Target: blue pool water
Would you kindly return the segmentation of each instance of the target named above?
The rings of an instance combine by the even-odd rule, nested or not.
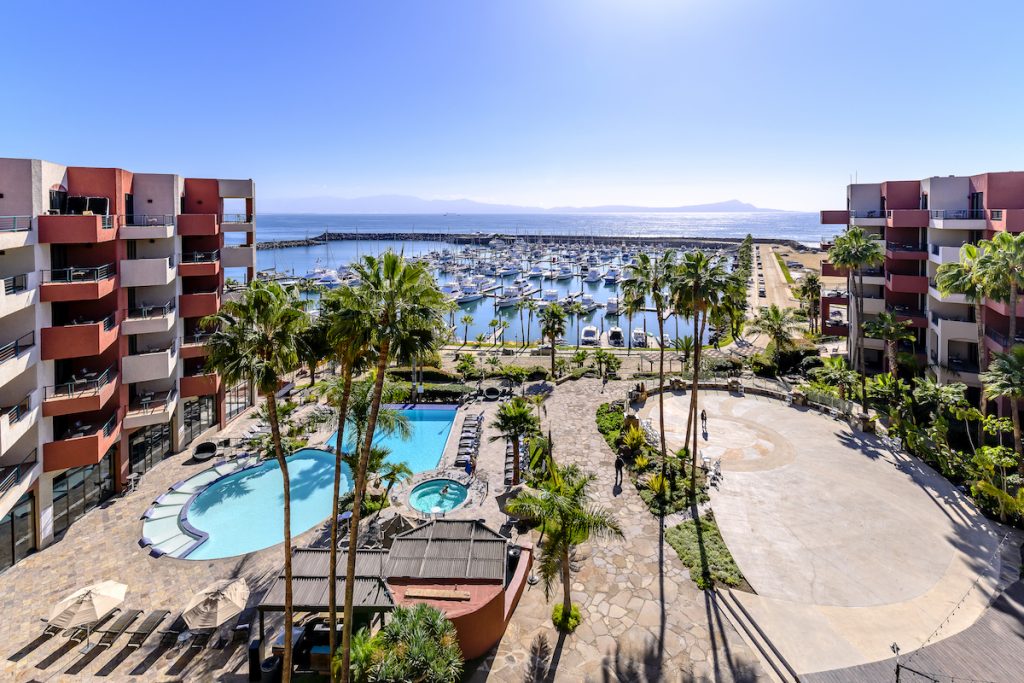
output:
[[[423,483],[415,487],[410,495],[409,502],[411,506],[422,512],[447,512],[459,506],[466,500],[468,493],[466,487],[456,481],[448,479],[435,479]]]
[[[283,542],[283,504],[282,473],[275,459],[226,477],[200,492],[187,509],[187,519],[191,526],[208,534],[208,539],[187,555],[188,560],[203,560],[235,556],[263,549]],[[314,449],[303,449],[288,457],[289,480],[291,484],[291,532],[293,536],[307,531],[330,515],[333,489],[334,456],[326,451]],[[341,490],[346,491],[352,488],[352,475],[347,467],[342,471]]]
[[[378,432],[374,441],[376,445],[388,448],[390,452],[387,461],[396,463],[404,461],[415,474],[436,468],[441,458],[450,431],[455,419],[456,407],[422,407],[397,410],[407,417],[412,434],[408,440],[404,440],[397,434],[385,435]],[[332,448],[336,442],[336,432],[328,441]],[[348,445],[345,449],[350,451],[352,446],[350,438],[345,438]]]

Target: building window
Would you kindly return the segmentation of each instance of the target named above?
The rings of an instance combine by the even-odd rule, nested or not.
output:
[[[245,382],[241,382],[226,392],[226,421],[230,421],[246,409],[249,404],[249,390],[248,386]]]
[[[129,451],[130,471],[140,475],[145,473],[159,462],[171,452],[171,440],[170,425],[166,423],[159,425],[154,425],[140,430],[132,434],[129,440]]]
[[[9,512],[0,519],[0,571],[4,570],[23,559],[36,549],[35,530],[34,498],[31,491],[23,495]]]
[[[212,395],[207,395],[187,399],[183,404],[184,428],[184,445],[189,444],[198,436],[216,423],[216,397]]]
[[[110,449],[96,465],[69,469],[53,478],[53,529],[55,538],[60,538],[73,523],[108,498],[114,493],[114,487],[112,462],[115,446]]]

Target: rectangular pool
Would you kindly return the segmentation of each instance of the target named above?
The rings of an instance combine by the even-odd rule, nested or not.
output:
[[[436,468],[441,460],[447,440],[456,416],[457,406],[451,405],[436,405],[411,407],[399,405],[387,407],[397,410],[407,418],[411,431],[410,439],[406,440],[397,435],[385,435],[378,432],[373,442],[390,450],[387,461],[396,463],[404,461],[415,474]],[[326,443],[333,448],[338,437],[335,432]],[[351,437],[346,436],[346,450],[352,450]]]

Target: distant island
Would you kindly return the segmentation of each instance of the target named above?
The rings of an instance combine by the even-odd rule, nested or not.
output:
[[[561,207],[547,208],[487,203],[466,199],[426,199],[405,195],[378,195],[358,198],[342,198],[325,196],[260,200],[258,208],[262,213],[348,214],[564,214],[587,213],[667,213],[690,212],[781,212],[785,210],[762,208],[734,199],[719,202],[671,207],[657,207],[626,205],[607,205],[583,207]]]

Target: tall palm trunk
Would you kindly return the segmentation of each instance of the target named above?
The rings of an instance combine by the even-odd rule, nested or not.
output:
[[[856,302],[859,331],[857,337],[858,343],[857,343],[860,374],[861,390],[861,405],[863,414],[867,412],[866,403],[866,367],[864,355],[864,336],[863,332],[864,318],[864,294],[863,271],[863,267],[858,267],[857,272],[857,278],[858,284],[856,296]]]
[[[527,336],[526,331],[523,324],[524,320],[523,309],[520,305],[519,309],[520,325],[521,332],[523,335],[522,346],[525,347],[527,340]]]
[[[551,348],[550,351],[550,361],[552,381],[555,379],[555,355],[556,357],[555,342],[556,338],[553,333],[550,337]]]
[[[336,432],[335,459],[335,468],[333,486],[331,530],[331,545],[329,553],[329,622],[330,626],[329,639],[329,645],[332,656],[337,647],[336,638],[337,608],[336,582],[337,570],[338,520],[338,505],[340,497],[340,482],[341,476],[344,430],[351,391],[352,379],[352,372],[351,365],[347,363],[343,369],[344,379],[342,394],[339,401],[338,414],[338,428]],[[332,668],[332,681],[336,678]]]
[[[886,340],[886,354],[890,373],[893,378],[897,378],[898,373],[897,360],[897,341],[894,339]]]
[[[697,436],[698,396],[700,358],[702,354],[702,343],[695,344],[695,366],[693,392],[691,399],[692,405],[692,413],[691,418],[693,425],[691,460],[691,493],[694,497],[694,501],[696,504],[696,480],[697,458]],[[709,313],[706,312],[701,318],[700,334],[697,338],[701,341],[706,328]]]
[[[524,347],[529,343],[531,328],[532,330],[532,326],[533,308],[528,309],[527,325],[526,332],[526,336],[524,340]]]
[[[520,472],[521,468],[520,455],[520,440],[518,435],[513,435],[511,439],[513,450],[513,463],[514,467],[512,483],[513,486],[520,484]]]
[[[1013,427],[1015,452],[1018,460],[1018,468],[1021,474],[1024,474],[1024,450],[1022,450],[1022,441],[1021,424],[1019,412],[1019,400],[1012,394],[1010,400],[1012,423]],[[1009,343],[1011,347],[1016,343],[1017,311],[1017,287],[1016,282],[1011,282],[1009,300],[1010,309],[1009,330]]]
[[[975,314],[978,339],[978,356],[979,368],[981,372],[987,371],[988,362],[987,361],[988,352],[985,343],[985,335],[984,306],[981,297],[977,296],[974,301],[974,310]],[[988,411],[988,401],[984,385],[982,383],[979,393],[979,409],[984,417]],[[978,430],[978,442],[979,446],[984,445],[985,441],[984,424],[983,420],[979,420],[977,428]]]
[[[276,397],[274,391],[265,393],[271,432],[271,436],[276,458],[282,474],[283,498],[283,544],[285,556],[284,563],[285,585],[284,608],[284,646],[282,679],[283,683],[290,683],[292,666],[292,640],[290,631],[293,622],[292,591],[291,537],[290,524],[290,483],[286,458],[283,453]]]
[[[385,337],[381,343],[369,417],[360,448],[356,475],[352,515],[350,519],[349,547],[347,557],[342,650],[342,683],[347,683],[350,675],[351,661],[351,645],[354,591],[358,529],[366,483],[366,474],[374,433],[379,412],[383,387],[390,350],[390,340]]]
[[[662,473],[663,479],[666,473],[667,451],[665,428],[664,401],[664,343],[660,343],[659,350],[659,429],[662,465]],[[659,307],[657,312],[658,318],[659,339],[663,341],[664,334],[663,329],[664,322],[662,319],[662,313]]]
[[[567,544],[562,552],[563,555],[561,563],[561,576],[563,588],[563,617],[564,623],[568,623],[571,613],[572,606],[571,597],[570,553],[570,548]]]

